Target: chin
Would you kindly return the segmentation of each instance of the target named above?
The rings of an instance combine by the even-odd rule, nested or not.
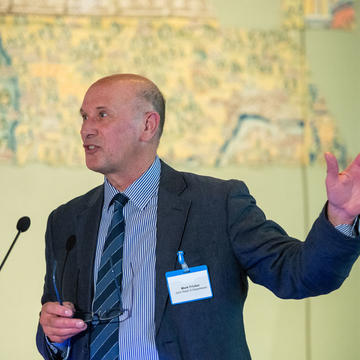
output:
[[[102,166],[98,164],[96,164],[90,161],[86,161],[86,165],[88,169],[93,171],[95,172],[104,173],[103,170],[104,170]]]

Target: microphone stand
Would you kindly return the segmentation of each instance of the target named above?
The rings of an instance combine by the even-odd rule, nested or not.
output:
[[[23,232],[27,231],[30,225],[30,218],[26,216],[22,217],[18,220],[16,227],[18,231],[13,241],[0,266],[0,272],[3,267],[8,257],[18,238],[21,232]]]
[[[10,247],[3,260],[0,266],[0,272],[5,263],[9,255],[17,240],[19,236],[22,231],[20,230],[18,230],[18,232]]]

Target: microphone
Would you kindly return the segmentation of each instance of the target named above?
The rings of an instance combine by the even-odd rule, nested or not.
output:
[[[23,232],[27,231],[30,226],[30,218],[26,216],[22,217],[18,220],[16,227],[19,232]]]
[[[9,249],[2,262],[0,266],[0,272],[4,265],[18,238],[21,232],[23,232],[27,231],[30,226],[30,224],[31,222],[29,217],[25,216],[23,217],[21,217],[18,221],[16,227],[18,231]]]

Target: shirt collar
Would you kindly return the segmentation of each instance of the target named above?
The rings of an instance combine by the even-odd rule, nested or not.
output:
[[[152,197],[157,193],[160,179],[160,175],[161,165],[159,158],[156,156],[155,160],[147,171],[130,185],[123,193],[125,195],[129,198],[129,202],[131,202],[137,207],[141,210],[143,210]],[[104,208],[108,209],[109,206],[112,199],[119,191],[109,183],[109,182],[105,177],[104,186]]]

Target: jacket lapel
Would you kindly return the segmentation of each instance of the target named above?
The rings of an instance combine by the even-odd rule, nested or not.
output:
[[[185,190],[186,184],[181,174],[172,169],[162,162],[158,199],[157,224],[156,261],[156,276],[155,309],[155,334],[159,333],[158,332],[165,307],[168,300],[168,292],[166,282],[165,273],[174,269],[176,265],[177,257],[177,251],[179,250],[184,229],[191,201],[180,197],[181,193]]]
[[[79,269],[78,288],[77,293],[80,298],[78,300],[83,308],[82,310],[89,311],[91,308],[91,303],[93,291],[93,271],[96,248],[98,232],[102,209],[103,201],[103,186],[99,186],[92,198],[89,200],[88,205],[77,217],[77,239],[78,245],[77,260]]]
[[[180,248],[182,237],[191,203],[191,200],[180,198],[186,188],[186,184],[182,175],[162,162],[161,174],[158,198],[157,223],[156,264],[156,272],[155,333],[157,335],[168,298],[168,293],[165,275],[166,272],[175,269],[177,258],[177,252]],[[85,311],[91,309],[91,302],[93,294],[93,271],[97,240],[98,230],[100,221],[103,202],[103,186],[99,186],[85,208],[77,217],[77,260],[79,268],[78,288],[77,292],[79,296],[79,304]]]

